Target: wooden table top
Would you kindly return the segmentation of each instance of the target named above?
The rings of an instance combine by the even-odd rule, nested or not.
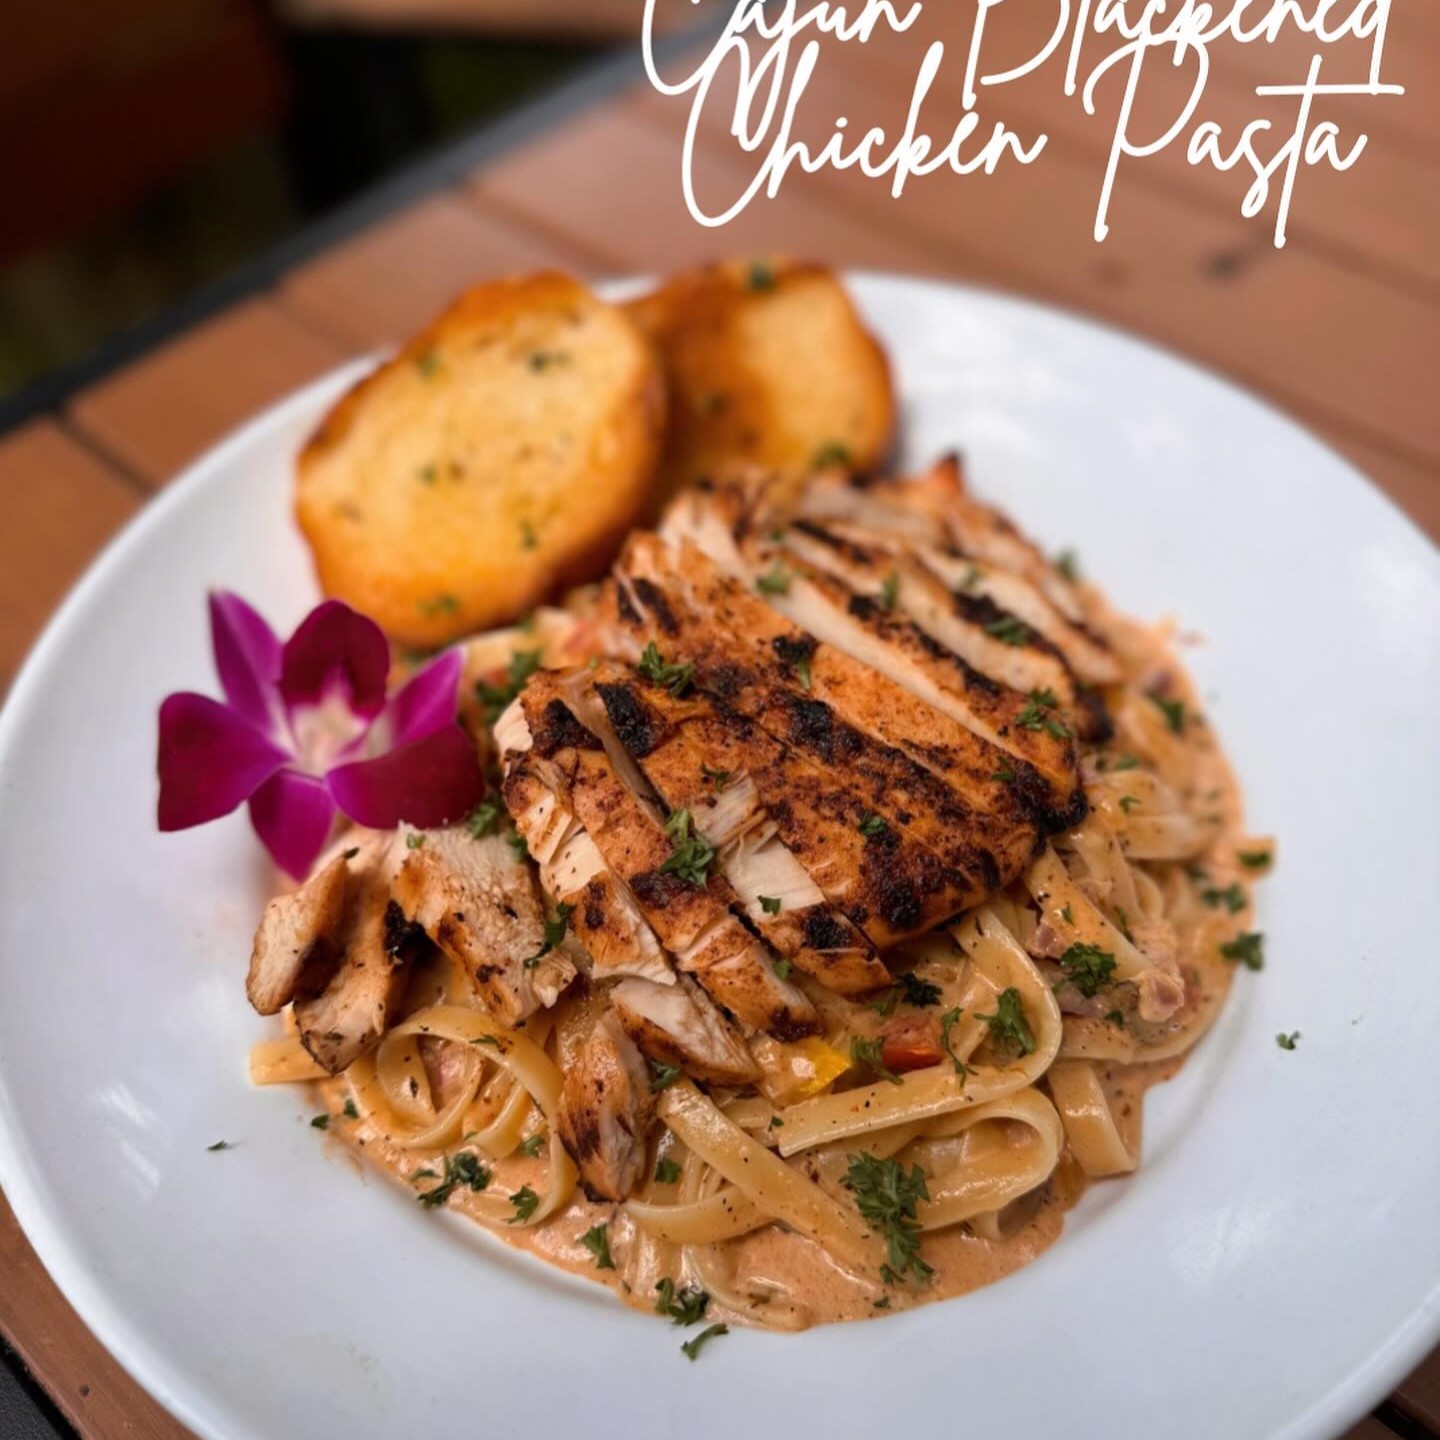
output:
[[[260,408],[347,358],[402,338],[469,282],[493,273],[557,264],[586,276],[675,268],[723,254],[781,252],[848,264],[958,278],[1052,301],[1148,337],[1236,379],[1293,416],[1350,459],[1432,536],[1440,535],[1440,242],[1440,6],[1406,0],[1391,18],[1385,77],[1408,86],[1404,98],[1323,100],[1317,112],[1371,132],[1369,149],[1348,175],[1306,169],[1299,177],[1287,249],[1274,250],[1266,223],[1240,218],[1243,178],[1188,166],[1178,147],[1122,171],[1106,245],[1089,240],[1113,112],[1090,117],[1062,95],[1053,65],[1008,93],[1003,116],[1016,128],[1051,135],[1048,151],[1028,170],[915,182],[900,201],[850,171],[790,177],[778,199],[757,201],[727,229],[707,230],[691,220],[681,198],[678,169],[688,103],[658,97],[639,76],[637,48],[533,108],[413,173],[157,326],[88,369],[88,384],[64,377],[0,413],[21,419],[0,436],[0,693],[48,616],[98,548],[186,463]],[[76,1430],[89,1440],[176,1440],[186,1434],[115,1363],[59,1295],[0,1198],[0,1330]],[[904,118],[921,37],[825,52],[798,125],[841,112],[876,123]],[[1230,129],[1259,113],[1252,86],[1305,72],[1305,45],[1219,55],[1204,110]],[[1440,1351],[1350,1436],[1356,1440],[1440,1432]],[[703,193],[734,193],[750,171],[720,122],[700,126],[695,167]],[[931,104],[958,117],[956,59],[948,62]],[[1160,74],[1146,104],[1173,104],[1180,76]],[[1001,9],[1020,55],[1029,40],[1014,6]],[[966,28],[970,6],[957,4],[944,23]]]

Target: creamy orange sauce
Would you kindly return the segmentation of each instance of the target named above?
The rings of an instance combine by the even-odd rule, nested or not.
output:
[[[498,1223],[483,1205],[528,1187],[543,1195],[548,1181],[548,1160],[517,1155],[485,1165],[491,1176],[484,1198],[458,1186],[446,1202],[517,1249],[609,1288],[636,1309],[654,1311],[658,1280],[711,1288],[713,1300],[705,1319],[782,1328],[868,1318],[967,1293],[1007,1277],[1042,1253],[1062,1235],[1065,1212],[1079,1199],[1087,1183],[1068,1147],[1047,1182],[1004,1212],[999,1239],[983,1238],[965,1224],[925,1233],[922,1256],[935,1272],[928,1281],[884,1285],[846,1271],[820,1246],[776,1223],[720,1245],[707,1246],[687,1271],[681,1247],[650,1240],[639,1233],[623,1205],[592,1203],[579,1195],[563,1212],[535,1227]],[[1181,963],[1187,991],[1182,1009],[1140,1041],[1098,1019],[1065,1018],[1066,1053],[1092,1059],[1122,1142],[1132,1154],[1140,1150],[1144,1093],[1178,1072],[1193,1041],[1213,1020],[1233,983],[1236,967],[1219,956],[1219,942],[1251,925],[1248,897],[1240,909],[1189,904],[1181,940]],[[1243,844],[1241,795],[1183,669],[1156,635],[1118,617],[1102,614],[1101,623],[1125,661],[1131,687],[1145,674],[1165,673],[1167,694],[1183,698],[1190,715],[1185,748],[1186,778],[1177,791],[1191,815],[1214,816],[1215,841],[1201,860],[1207,884],[1221,889],[1258,878],[1235,858]],[[348,1082],[343,1076],[316,1086],[330,1114],[329,1135],[418,1197],[441,1182],[416,1170],[445,1171],[444,1153],[403,1149],[366,1120],[345,1118]],[[580,1236],[605,1224],[615,1269],[600,1269]],[[444,983],[434,978],[417,977],[416,1002],[443,998]],[[1004,1126],[991,1120],[986,1145],[1007,1144]],[[864,1034],[876,1026],[857,1009],[849,1027]],[[1084,1036],[1095,1039],[1094,1053],[1072,1048]],[[1114,747],[1119,754],[1134,738],[1121,735]],[[831,1191],[844,1204],[852,1203],[844,1191]],[[826,1008],[847,1008],[832,996]],[[1154,866],[1163,885],[1166,866]],[[1147,1049],[1166,1058],[1145,1060]]]
[[[725,1266],[739,1292],[754,1294],[756,1303],[741,1311],[713,1301],[705,1319],[767,1326],[766,1309],[790,1296],[808,1311],[808,1324],[871,1318],[935,1300],[957,1297],[996,1282],[1031,1262],[1061,1236],[1065,1211],[1078,1200],[1086,1185],[1082,1176],[1063,1166],[1043,1188],[1033,1212],[1000,1242],[974,1237],[965,1226],[926,1233],[923,1256],[936,1272],[925,1284],[879,1285],[848,1274],[816,1243],[773,1225],[726,1244]],[[473,1193],[457,1187],[446,1204],[508,1244],[571,1273],[605,1285],[635,1309],[655,1311],[655,1283],[647,1274],[626,1280],[638,1236],[622,1205],[592,1203],[578,1195],[565,1211],[534,1227],[497,1225],[483,1215]],[[444,1172],[444,1154],[402,1149],[366,1122],[346,1119],[342,1110],[349,1092],[343,1076],[315,1086],[331,1116],[328,1135],[391,1179],[418,1197],[439,1182],[435,1178],[410,1179],[419,1168]],[[546,1160],[515,1156],[486,1166],[492,1171],[489,1194],[511,1195],[527,1184],[543,1194],[548,1171]],[[605,1223],[616,1269],[602,1271],[578,1237]],[[671,1270],[668,1276],[679,1285],[697,1278]]]

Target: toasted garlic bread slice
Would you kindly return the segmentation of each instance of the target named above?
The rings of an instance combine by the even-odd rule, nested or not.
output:
[[[732,261],[673,277],[658,290],[631,302],[628,309],[662,354],[671,396],[663,475],[666,494],[705,476],[716,476],[743,464],[776,471],[783,491],[793,492],[805,474],[835,462],[866,470],[880,463],[891,446],[897,407],[885,353],[863,325],[841,282],[826,268],[814,265]]]
[[[556,272],[489,282],[466,292],[428,328],[338,401],[300,453],[296,511],[325,591],[371,616],[395,639],[426,647],[514,619],[559,587],[594,577],[605,567],[624,534],[649,505],[663,431],[664,388],[654,352],[626,313],[595,298],[578,282]]]

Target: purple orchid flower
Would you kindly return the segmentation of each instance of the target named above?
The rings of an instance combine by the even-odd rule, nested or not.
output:
[[[305,876],[330,836],[337,811],[370,828],[392,828],[403,821],[425,828],[460,818],[479,802],[485,789],[474,746],[455,718],[462,656],[453,650],[438,657],[387,700],[389,645],[376,623],[334,600],[315,607],[283,646],[261,615],[234,593],[212,593],[209,600],[213,651],[225,702],[189,692],[167,696],[159,710],[159,827],[163,832],[188,828],[219,818],[248,800],[252,826],[278,865],[296,879]]]

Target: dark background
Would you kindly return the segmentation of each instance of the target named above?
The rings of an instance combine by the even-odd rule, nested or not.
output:
[[[296,230],[446,139],[495,117],[570,73],[616,37],[604,3],[556,5],[555,0],[517,0],[520,20],[533,9],[532,34],[457,0],[438,16],[409,0],[327,4],[323,18],[265,0],[29,0],[4,9],[0,93],[0,399],[90,350]]]

